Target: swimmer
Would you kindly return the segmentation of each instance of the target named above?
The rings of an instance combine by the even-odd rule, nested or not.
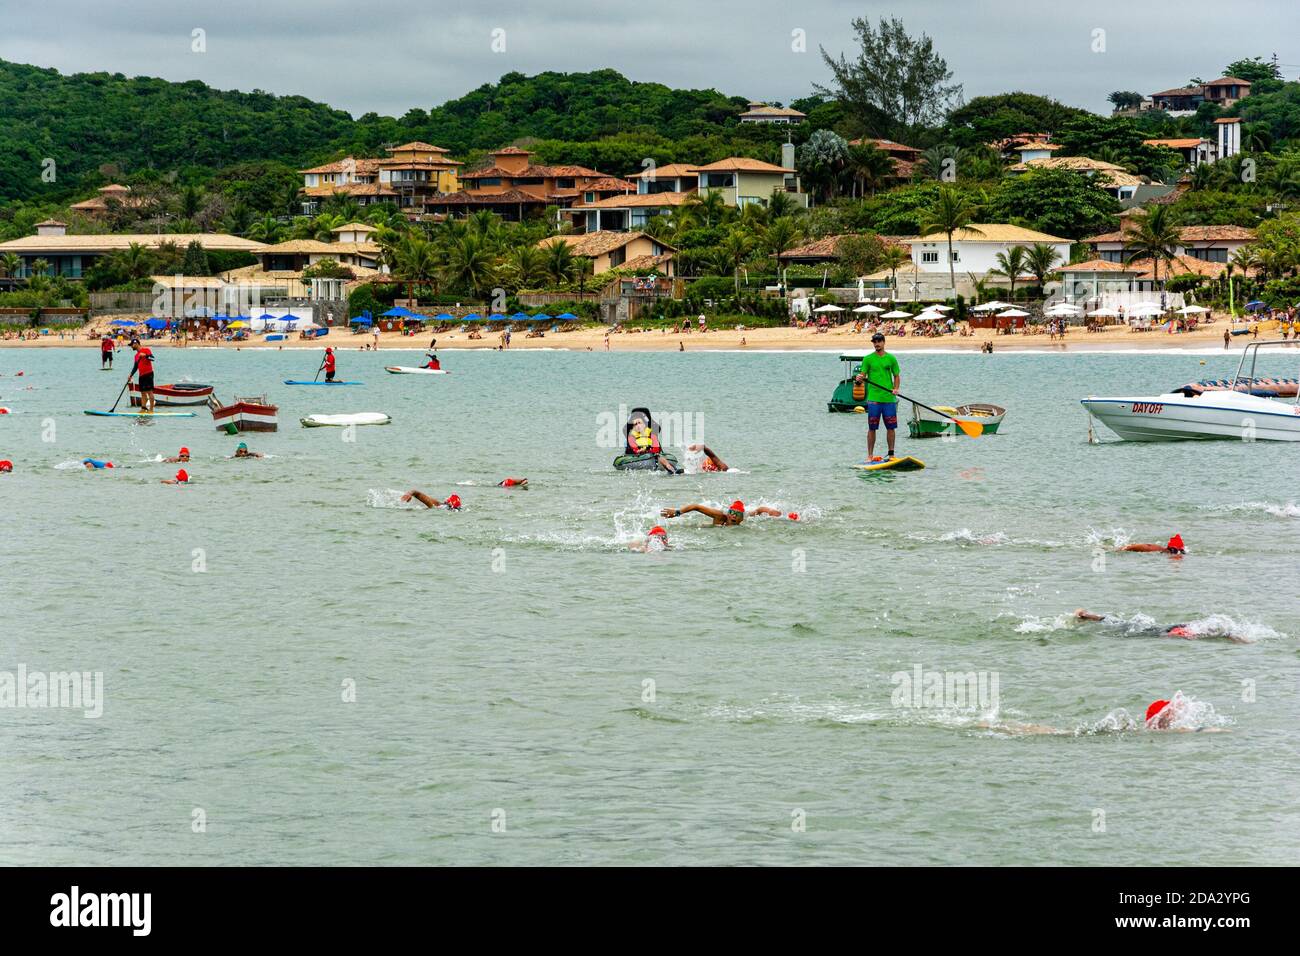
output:
[[[235,453],[231,457],[236,459],[249,458],[261,458],[265,456],[261,453],[251,452],[246,443],[240,442],[237,447]]]
[[[703,452],[704,458],[700,465],[700,472],[724,472],[729,470],[729,466],[705,444],[697,443],[688,446],[687,451],[692,452]]]
[[[528,489],[528,478],[512,478],[508,477],[497,483],[497,487],[508,488],[513,488]]]
[[[666,530],[661,526],[653,526],[643,540],[636,541],[629,544],[630,550],[647,553],[653,551],[667,550],[670,546]]]
[[[178,452],[177,456],[163,459],[164,463],[188,463],[190,460],[190,452],[188,447],[181,447]]]
[[[1175,726],[1176,722],[1183,715],[1188,702],[1179,690],[1168,700],[1160,699],[1153,702],[1146,708],[1143,721],[1140,728],[1134,719],[1125,714],[1127,725],[1106,727],[1109,731],[1143,730],[1155,732],[1197,732],[1210,733],[1229,732],[1224,728],[1217,726]],[[1071,731],[1042,724],[1025,723],[1013,721],[1007,722],[981,721],[974,725],[979,728],[1015,735],[1044,735],[1079,736],[1080,730]],[[1088,733],[1103,732],[1092,728]]]
[[[5,459],[0,459],[0,474],[12,473],[14,467],[12,461]]]
[[[1167,553],[1175,557],[1185,556],[1186,550],[1180,534],[1176,534],[1163,546],[1153,543],[1134,543],[1121,546],[1115,550],[1122,552],[1157,553]]]
[[[458,495],[452,494],[442,501],[432,497],[418,490],[413,489],[400,497],[402,502],[408,502],[414,499],[419,501],[427,507],[431,509],[444,507],[450,510],[456,511],[461,510],[462,504]]]
[[[174,478],[161,480],[161,483],[173,485],[184,484],[190,482],[190,477],[184,468],[178,470]]]
[[[666,508],[661,511],[661,516],[667,518],[675,518],[690,512],[700,513],[711,519],[713,526],[732,526],[741,524],[747,515],[743,501],[736,500],[725,511],[699,504],[691,504],[678,508]],[[783,517],[781,511],[768,507],[758,507],[747,513],[752,516],[764,516]]]
[[[86,470],[112,469],[114,466],[111,461],[102,461],[90,458],[84,458],[82,463]]]
[[[1253,643],[1248,639],[1239,635],[1229,634],[1198,634],[1185,624],[1176,624],[1158,631],[1161,636],[1181,638],[1187,640],[1196,640],[1203,637],[1210,638],[1224,638],[1235,643]],[[1115,624],[1123,624],[1128,623],[1111,615],[1099,615],[1081,608],[1073,612],[1076,619],[1092,622],[1103,622]],[[1144,629],[1149,634],[1157,628]]]

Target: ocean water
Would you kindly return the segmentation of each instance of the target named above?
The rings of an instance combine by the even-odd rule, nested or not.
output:
[[[383,364],[418,364],[418,353],[341,353],[341,377],[365,381],[357,388],[284,387],[319,364],[304,352],[162,350],[157,380],[212,382],[221,397],[265,393],[280,405],[280,432],[243,436],[264,460],[229,461],[236,439],[214,431],[210,416],[140,423],[81,414],[111,405],[127,369],[101,374],[93,350],[0,351],[0,456],[17,464],[0,482],[0,698],[4,671],[102,673],[102,716],[74,708],[0,707],[0,864],[1291,864],[1300,845],[1298,764],[1300,445],[1153,443],[1088,442],[1084,395],[1158,392],[1189,380],[1231,373],[1236,360],[1211,354],[900,354],[905,392],[931,403],[993,402],[1009,408],[1003,433],[978,439],[898,441],[928,465],[918,473],[866,476],[848,467],[864,455],[865,418],[825,411],[840,370],[835,354],[443,352],[447,376],[387,376]],[[677,439],[704,440],[737,470],[723,475],[614,473],[608,439],[634,405],[649,405]],[[661,520],[659,508],[738,499],[801,515],[715,530],[696,517]],[[920,667],[922,674],[984,674],[997,691],[975,701],[894,693]],[[1153,733],[1138,728],[1147,703],[1182,692],[1183,727],[1221,732]],[[298,427],[303,414],[386,411],[394,423],[349,431]],[[1115,543],[1164,540],[1177,531],[1190,549],[1186,559],[1108,552]],[[465,500],[460,514],[409,507],[398,500],[410,488]],[[176,469],[155,459],[191,447],[190,486],[161,485]],[[628,546],[662,520],[674,547],[647,555]],[[89,473],[75,465],[86,456],[113,460],[114,470]],[[1077,606],[1116,616],[1096,625],[1072,620]],[[1174,623],[1189,623],[1200,641],[1160,637]],[[493,487],[506,475],[531,479],[526,492]]]

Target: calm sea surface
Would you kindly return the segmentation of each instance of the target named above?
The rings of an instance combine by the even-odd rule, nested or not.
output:
[[[0,672],[102,672],[103,716],[68,708],[0,707],[0,863],[100,864],[569,863],[1197,864],[1294,863],[1300,844],[1297,764],[1300,670],[1300,445],[1088,441],[1082,396],[1152,392],[1233,370],[1235,360],[1212,354],[900,354],[906,392],[931,403],[993,402],[1009,408],[1004,433],[979,439],[899,441],[928,465],[924,472],[866,477],[848,467],[864,455],[865,418],[825,411],[840,368],[835,354],[443,352],[447,377],[387,376],[384,363],[419,364],[418,353],[341,353],[341,377],[365,381],[360,388],[286,388],[282,378],[310,378],[318,361],[305,352],[161,350],[157,381],[210,381],[221,397],[265,393],[280,406],[280,432],[243,437],[267,459],[228,461],[238,439],[216,432],[209,416],[143,423],[81,415],[111,405],[127,369],[101,374],[94,350],[0,351],[0,456],[17,464],[0,482]],[[676,477],[613,472],[605,440],[621,408],[640,404],[711,444],[737,471]],[[698,517],[667,521],[675,548],[651,555],[628,550],[664,507],[737,499],[800,513],[801,522],[756,518],[735,529],[706,528]],[[917,669],[996,678],[996,699],[898,702],[893,675]],[[1186,697],[1190,725],[1227,733],[1155,733],[1125,728],[1155,698]],[[301,429],[301,415],[387,411],[389,427]],[[1162,541],[1177,531],[1187,540],[1188,558],[1105,552],[1118,541]],[[461,514],[400,505],[409,488],[465,499]],[[191,447],[191,486],[160,485],[176,469],[153,459]],[[1077,606],[1118,615],[1120,623],[1078,624],[1069,617]],[[1158,636],[1169,624],[1188,623],[1208,637],[1192,642]],[[89,473],[75,464],[86,455],[113,460],[115,470]],[[531,479],[523,493],[493,487],[506,475]],[[1023,724],[1057,728],[1059,735],[1022,735]]]

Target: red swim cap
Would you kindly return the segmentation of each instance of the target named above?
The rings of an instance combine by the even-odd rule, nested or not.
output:
[[[4,407],[0,407],[0,414],[9,414],[9,409]]]
[[[178,454],[181,455],[189,455],[190,453],[188,447],[181,447]]]
[[[503,487],[512,487],[516,485],[521,483],[519,479],[511,478],[506,478],[499,484]]]
[[[729,510],[744,513],[745,509],[744,503],[739,500],[735,500],[731,505]]]
[[[789,520],[795,521],[799,520],[799,515],[795,512],[790,512],[787,516]]]
[[[13,469],[13,465],[11,461],[7,460],[0,460],[0,472],[11,472]]]
[[[655,536],[667,537],[666,530],[661,526],[655,526],[648,532],[648,536],[652,537]]]
[[[1146,711],[1146,719],[1148,722],[1160,713],[1163,709],[1169,705],[1170,700],[1158,700],[1150,704]]]
[[[1169,539],[1166,548],[1168,550],[1185,550],[1185,546],[1180,534],[1176,534]]]
[[[113,468],[114,466],[112,462],[106,462],[104,466],[106,468]]]
[[[452,494],[446,499],[446,503],[450,508],[458,510],[461,506],[461,500],[458,495]]]
[[[176,475],[176,480],[179,482],[188,482],[189,478],[187,471],[184,469],[179,469]]]

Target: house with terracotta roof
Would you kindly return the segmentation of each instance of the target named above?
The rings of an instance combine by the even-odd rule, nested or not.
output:
[[[761,102],[751,101],[748,105],[746,111],[740,114],[739,119],[740,123],[757,124],[781,124],[785,125],[802,123],[806,118],[806,114],[794,109],[770,106]]]
[[[664,276],[673,277],[675,247],[641,232],[621,232],[600,231],[583,234],[563,234],[546,238],[536,244],[538,248],[545,249],[557,242],[568,244],[573,255],[592,259],[594,276],[614,269],[652,269]]]
[[[1175,116],[1193,114],[1203,102],[1210,102],[1222,108],[1229,108],[1250,95],[1251,82],[1235,77],[1223,77],[1206,83],[1174,88],[1151,94],[1149,108],[1163,110]]]
[[[691,164],[679,163],[671,163],[645,169],[632,178],[636,184],[636,193],[641,194],[649,194],[665,192],[676,192],[683,193],[694,192],[698,187],[698,174],[694,171],[695,167]]]
[[[1163,284],[1173,277],[1183,275],[1195,275],[1210,279],[1218,278],[1227,268],[1226,263],[1209,261],[1181,254],[1170,261],[1160,261],[1158,271],[1151,258],[1136,259],[1131,262],[1117,262],[1099,257],[1056,268],[1061,277],[1063,295],[1067,300],[1096,299],[1107,293],[1134,292],[1142,293],[1159,292]]]
[[[782,252],[776,257],[781,264],[819,265],[839,261],[839,245],[843,239],[857,234],[836,234],[817,239]],[[915,237],[879,235],[875,236],[886,245],[895,245],[911,251],[907,244],[908,240]]]
[[[97,189],[98,195],[87,200],[73,204],[68,208],[92,219],[103,219],[112,207],[138,208],[143,201],[132,196],[130,187],[114,183]]]
[[[608,196],[589,202],[583,200],[565,211],[577,231],[591,233],[602,231],[624,232],[644,229],[654,217],[673,214],[690,200],[695,192],[658,192],[654,193],[632,193]]]
[[[99,257],[128,249],[135,244],[154,251],[164,244],[173,244],[183,250],[192,242],[197,242],[207,251],[245,252],[256,255],[266,247],[262,243],[227,234],[211,233],[188,234],[170,233],[70,235],[65,224],[52,219],[38,224],[36,234],[0,243],[0,254],[16,253],[21,261],[16,276],[27,279],[31,274],[31,264],[37,260],[45,260],[48,264],[46,275],[58,275],[74,279],[82,278]]]
[[[541,212],[548,206],[568,207],[577,202],[594,202],[606,197],[634,192],[636,187],[630,182],[590,168],[574,165],[545,165],[532,163],[530,151],[511,146],[491,153],[491,161],[486,167],[461,174],[463,189],[456,193],[439,197],[429,205],[429,211],[462,216],[487,208],[512,222]]]
[[[299,171],[304,177],[304,213],[310,215],[318,211],[320,200],[335,194],[351,197],[362,206],[391,201],[409,215],[418,216],[424,212],[427,199],[431,196],[458,191],[459,187],[457,170],[461,163],[450,159],[446,149],[417,141],[386,148],[390,156],[380,159],[351,157]]]
[[[1171,150],[1180,154],[1187,168],[1193,169],[1204,163],[1212,163],[1218,158],[1217,145],[1212,139],[1195,137],[1186,137],[1182,138],[1156,138],[1143,140],[1144,145]]]
[[[1256,234],[1253,229],[1232,225],[1213,226],[1184,226],[1179,228],[1179,239],[1176,248],[1176,255],[1205,262],[1226,264],[1238,249],[1255,241]],[[1129,238],[1139,227],[1134,217],[1125,217],[1120,230],[1094,236],[1081,240],[1089,246],[1095,258],[1114,263],[1123,263]]]
[[[957,273],[984,274],[998,267],[997,256],[1016,246],[1028,247],[1040,243],[1048,244],[1056,251],[1062,262],[1069,262],[1071,240],[1004,223],[974,223],[964,229],[957,230],[952,237],[952,267]],[[921,270],[949,272],[948,236],[944,233],[938,232],[900,240],[911,248],[913,263]]]
[[[1022,147],[1032,144],[1051,144],[1051,134],[1046,132],[1023,132],[989,142],[988,146],[997,151],[1003,160],[1009,160],[1014,159]]]
[[[729,157],[713,163],[692,167],[692,172],[698,176],[697,190],[700,194],[719,193],[728,206],[741,207],[753,203],[766,205],[773,192],[788,192],[800,205],[807,206],[807,196],[800,191],[798,174],[791,161],[789,165],[781,166],[746,157]],[[793,146],[788,152],[793,153]]]
[[[1147,181],[1130,173],[1121,166],[1108,162],[1080,156],[1037,158],[1007,167],[1010,174],[1020,174],[1037,169],[1062,169],[1074,171],[1093,179],[1098,185],[1110,192],[1119,200],[1131,198],[1139,185]]]
[[[914,168],[921,155],[921,150],[891,140],[879,138],[862,137],[848,141],[850,146],[871,145],[888,155],[893,162],[894,171],[893,179],[900,182],[906,182],[911,180]]]

